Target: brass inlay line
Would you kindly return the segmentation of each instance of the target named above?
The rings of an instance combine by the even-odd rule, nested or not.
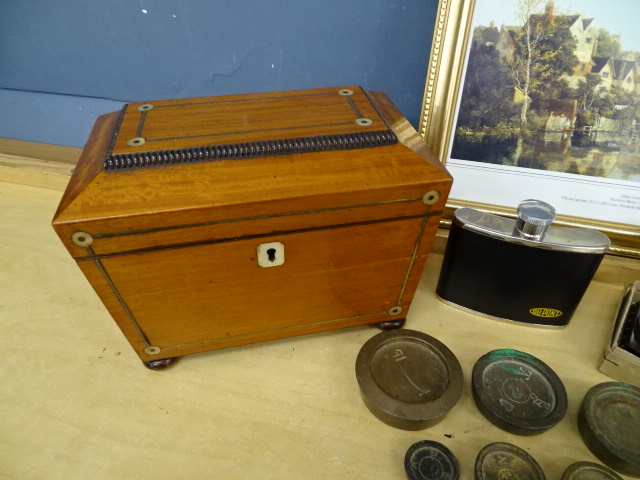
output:
[[[76,261],[87,260],[93,258],[107,258],[117,256],[181,248],[196,246],[226,243],[237,241],[303,233],[314,231],[326,230],[356,226],[370,225],[375,224],[422,218],[424,214],[381,219],[370,221],[355,222],[317,227],[311,227],[285,231],[276,231],[258,234],[233,237],[229,237],[166,245],[162,245],[112,253],[95,255],[94,257],[81,258],[77,258]]]
[[[137,131],[136,133],[136,137],[142,137],[142,133],[147,114],[146,110],[142,111],[141,110],[140,118]]]
[[[387,312],[379,312],[375,313],[365,314],[355,316],[316,322],[306,324],[267,330],[263,331],[218,338],[183,344],[164,347],[160,347],[164,350],[187,347],[209,343],[212,343],[226,340],[258,335],[293,329],[297,329],[310,326],[326,324],[359,318],[387,314]]]
[[[400,199],[343,206],[304,210],[265,215],[260,215],[230,219],[212,221],[208,222],[201,222],[190,224],[135,230],[130,231],[100,234],[92,234],[93,239],[101,239],[122,236],[152,233],[169,230],[191,228],[221,224],[232,223],[244,221],[261,220],[263,219],[307,214],[334,211],[346,209],[374,206],[406,202],[421,201],[423,197]]]
[[[344,97],[350,105],[357,117],[358,118],[364,117],[360,111],[354,101],[352,97],[353,96],[346,96]]]
[[[421,225],[420,229],[414,248],[413,252],[402,287],[400,293],[397,304],[399,305],[401,303],[407,283],[415,261],[419,247],[420,246],[426,225],[430,216],[430,205],[427,205],[425,215]]]
[[[267,100],[276,100],[286,98],[298,98],[302,97],[325,96],[331,96],[337,94],[334,92],[326,92],[322,93],[316,93],[293,95],[273,96],[258,98],[254,98],[227,100],[220,100],[201,102],[192,102],[179,104],[161,105],[154,105],[154,108],[164,108],[181,107],[195,105],[221,104],[228,103],[232,103],[253,102]]]
[[[211,137],[226,135],[237,135],[251,133],[275,131],[282,131],[300,129],[305,129],[311,127],[327,127],[351,125],[354,123],[352,122],[303,126],[256,130],[241,131],[178,137],[154,138],[147,139],[147,142],[151,142]],[[267,97],[256,99],[246,99],[224,100],[201,102],[193,102],[180,104],[162,105],[154,105],[154,109],[161,108],[185,107],[196,105],[207,105],[231,103],[251,102],[269,100],[276,100],[284,98],[294,98],[320,96],[332,96],[336,94],[335,92],[320,93],[295,95]],[[137,130],[136,137],[142,137],[147,111],[144,109],[141,113]],[[363,117],[351,96],[345,97],[358,118]]]
[[[229,135],[240,135],[244,134],[265,132],[286,131],[309,128],[342,126],[353,125],[353,122],[342,122],[344,123],[321,124],[317,125],[315,124],[299,126],[283,127],[278,128],[254,130],[211,133],[198,135],[175,137],[155,138],[147,139],[147,143],[173,140],[178,140],[199,138],[208,137],[213,137]]]
[[[373,107],[373,108],[376,113],[386,126],[388,130],[393,131],[393,130],[385,117],[383,116],[375,102],[372,100],[367,92],[363,90],[363,93],[367,99],[371,107]]]
[[[147,346],[151,345],[148,339],[135,318],[133,314],[124,300],[99,258],[95,256],[90,246],[85,247],[88,252],[93,258],[94,262],[103,275],[114,295],[131,321],[140,337]]]

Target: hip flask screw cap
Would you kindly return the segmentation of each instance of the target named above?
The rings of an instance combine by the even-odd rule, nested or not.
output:
[[[530,240],[541,240],[547,229],[553,222],[556,216],[556,211],[554,207],[542,201],[533,199],[523,200],[518,206],[517,211],[518,216],[515,226],[514,235]]]

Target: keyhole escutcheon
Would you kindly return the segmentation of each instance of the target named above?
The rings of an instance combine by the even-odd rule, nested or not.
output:
[[[268,243],[260,244],[257,248],[257,260],[259,266],[265,268],[279,266],[285,264],[285,257],[284,244],[280,242],[270,242]]]

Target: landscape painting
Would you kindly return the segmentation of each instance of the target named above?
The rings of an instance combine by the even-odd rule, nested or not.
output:
[[[448,203],[450,207],[471,206],[495,212],[513,212],[522,200],[532,198],[542,200],[556,207],[559,221],[565,224],[599,229],[614,238],[616,251],[623,255],[640,256],[640,32],[637,0],[461,0],[457,3],[441,3],[442,29],[435,32],[425,93],[423,136],[442,159],[454,180]]]
[[[448,164],[454,176],[454,192],[463,192],[458,197],[491,203],[492,197],[486,193],[487,184],[493,187],[510,182],[512,172],[519,175],[513,191],[527,193],[527,183],[542,193],[549,184],[540,180],[548,178],[570,182],[550,188],[559,203],[573,204],[575,208],[567,208],[567,214],[601,219],[636,225],[640,224],[640,31],[637,0],[613,0],[606,2],[590,0],[477,0],[474,7],[467,48],[467,56],[451,138]],[[588,213],[591,206],[604,207],[599,214]],[[526,179],[523,187],[516,186],[522,178]],[[455,181],[459,176],[461,185],[455,189]],[[496,172],[507,177],[493,177]],[[594,185],[605,190],[591,190]]]

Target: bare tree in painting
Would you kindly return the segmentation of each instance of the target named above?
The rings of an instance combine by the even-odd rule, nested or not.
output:
[[[515,86],[519,89],[523,97],[520,115],[520,122],[523,127],[527,122],[527,114],[531,101],[529,96],[532,80],[533,65],[536,60],[535,55],[538,45],[544,35],[544,33],[541,28],[536,29],[529,20],[532,14],[537,11],[544,4],[545,0],[518,0],[514,2],[514,11],[518,12],[519,19],[522,26],[521,31],[516,33],[516,38],[513,40],[516,46],[510,63],[511,71]]]
[[[527,123],[527,114],[530,108],[533,96],[542,97],[551,84],[564,73],[570,74],[572,68],[578,63],[575,54],[575,41],[568,28],[569,17],[564,15],[557,16],[554,12],[554,5],[552,1],[542,0],[513,0],[514,11],[518,13],[521,27],[512,33],[513,53],[509,63],[514,84],[521,94],[522,99],[520,113],[520,121],[521,127],[525,127]]]

